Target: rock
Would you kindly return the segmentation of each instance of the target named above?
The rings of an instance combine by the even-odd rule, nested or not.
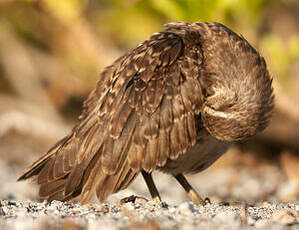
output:
[[[236,229],[241,230],[246,230],[256,228],[261,228],[269,230],[293,230],[294,224],[298,223],[298,205],[291,203],[286,204],[282,203],[264,203],[247,207],[244,215],[244,206],[227,206],[212,204],[201,206],[196,206],[191,202],[185,202],[177,206],[165,204],[162,202],[147,202],[143,205],[136,203],[130,202],[122,204],[116,203],[95,204],[81,205],[78,203],[71,203],[55,201],[51,202],[13,201],[2,200],[0,203],[0,230],[17,230],[21,226],[25,229],[81,229],[92,230],[102,228],[109,230],[134,229],[140,228],[152,230],[172,229],[195,230],[199,229],[232,230]],[[246,215],[245,222],[241,217]]]
[[[298,224],[299,217],[299,213],[297,211],[293,210],[280,210],[274,214],[272,218],[273,220],[282,224],[295,224],[297,222]]]

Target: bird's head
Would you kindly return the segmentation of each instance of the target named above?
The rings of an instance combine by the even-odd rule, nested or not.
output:
[[[225,27],[217,23],[213,23],[208,25],[201,25],[202,47],[205,61],[201,81],[205,95],[205,101],[201,113],[203,124],[210,134],[218,139],[226,141],[235,141],[248,138],[265,129],[269,122],[274,105],[274,98],[272,84],[272,80],[267,69],[265,61],[258,53],[245,39],[237,35]]]

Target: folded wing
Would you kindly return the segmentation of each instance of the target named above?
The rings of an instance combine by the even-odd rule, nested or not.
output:
[[[83,202],[88,202],[95,192],[101,202],[110,194],[127,187],[142,169],[151,172],[156,168],[165,165],[168,159],[176,159],[180,154],[184,154],[196,141],[197,131],[195,118],[200,112],[203,101],[202,89],[199,82],[202,59],[202,55],[194,40],[186,42],[188,38],[188,31],[176,33],[175,29],[170,28],[165,31],[154,35],[129,53],[119,59],[102,73],[96,88],[85,101],[78,125],[73,129],[72,134],[63,139],[38,160],[21,176],[19,180],[37,176],[37,181],[40,186],[40,196],[50,200],[69,200],[80,195]]]

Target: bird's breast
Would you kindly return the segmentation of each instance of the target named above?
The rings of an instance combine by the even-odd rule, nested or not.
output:
[[[207,168],[221,156],[230,147],[231,143],[219,140],[211,136],[207,131],[203,129],[199,132],[196,144],[192,147],[185,153],[179,156],[177,159],[173,160],[169,159],[165,165],[158,169],[163,172],[173,174],[175,175],[181,173],[196,173],[201,171]]]

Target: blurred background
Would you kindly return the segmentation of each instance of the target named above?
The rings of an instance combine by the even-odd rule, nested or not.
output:
[[[17,178],[23,170],[57,141],[70,131],[80,113],[82,103],[94,86],[101,71],[115,59],[154,33],[163,29],[163,24],[173,21],[219,21],[244,36],[265,58],[274,80],[276,99],[276,109],[270,126],[266,131],[254,138],[235,146],[209,169],[204,172],[189,177],[192,183],[203,196],[210,196],[213,202],[228,200],[255,202],[264,200],[275,201],[298,201],[299,193],[299,0],[130,0],[0,0],[0,184],[0,199],[37,199],[37,190],[33,182],[15,183]],[[163,199],[171,203],[177,203],[187,199],[182,189],[166,174],[155,175],[157,186],[162,194]],[[149,197],[143,181],[139,177],[130,188],[115,196],[116,198],[135,193]],[[178,187],[169,191],[169,185]]]

